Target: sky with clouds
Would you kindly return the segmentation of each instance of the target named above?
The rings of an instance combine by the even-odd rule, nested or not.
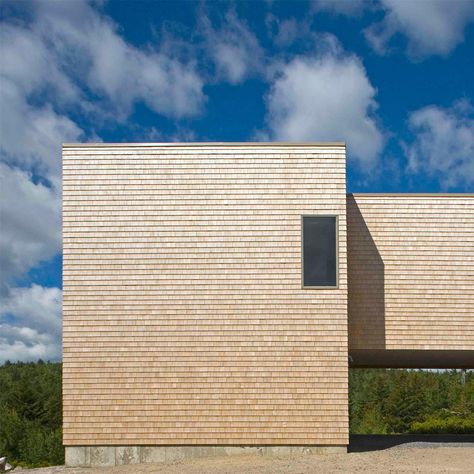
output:
[[[474,0],[344,0],[216,2],[92,1],[78,0],[26,1],[0,0],[0,360],[61,359],[61,144],[65,142],[100,141],[346,141],[348,156],[348,192],[474,192]]]

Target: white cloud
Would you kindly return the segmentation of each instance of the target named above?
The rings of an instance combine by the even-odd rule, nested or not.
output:
[[[81,93],[79,89],[67,75],[59,68],[53,53],[36,33],[23,27],[6,23],[2,23],[0,31],[0,56],[2,60],[1,74],[2,78],[2,89],[6,80],[14,84],[17,89],[24,97],[35,91],[41,91],[44,95],[48,92],[47,88],[51,86],[54,90],[54,98],[61,102],[81,99]]]
[[[376,91],[371,84],[362,63],[354,56],[343,55],[329,48],[328,52],[319,57],[298,57],[290,62],[282,65],[272,85],[267,98],[267,121],[269,129],[269,138],[273,139],[293,141],[345,141],[348,145],[348,156],[356,158],[362,166],[373,167],[383,145],[383,137],[372,115],[377,105],[375,99]]]
[[[47,288],[37,285],[32,285],[32,287],[11,289],[9,294],[0,299],[0,364],[7,360],[14,361],[20,360],[24,361],[41,359],[46,360],[59,360],[61,356],[61,290],[57,288]]]
[[[282,19],[275,15],[271,14],[267,14],[265,21],[267,32],[276,47],[281,48],[286,48],[298,41],[303,41],[312,46],[317,36],[317,34],[311,32],[310,18],[306,17],[300,21],[294,18],[290,18]]]
[[[201,25],[207,44],[206,48],[209,55],[213,60],[216,68],[218,79],[227,81],[232,84],[238,84],[250,76],[257,73],[261,72],[263,65],[263,52],[255,35],[242,20],[238,18],[234,11],[230,10],[225,17],[225,25],[220,29],[215,29],[207,18],[201,18]]]
[[[5,291],[9,283],[15,279],[20,277],[31,268],[55,256],[61,249],[61,201],[59,193],[53,189],[40,183],[33,183],[31,175],[24,171],[12,168],[4,163],[0,163],[0,228],[0,266],[1,270],[0,281],[1,288]]]
[[[37,34],[20,26],[5,23],[0,30],[0,57],[2,61],[0,72],[0,103],[3,111],[9,112],[0,114],[0,158],[4,161],[32,169],[58,186],[60,177],[60,150],[61,142],[67,140],[77,140],[82,137],[82,131],[71,119],[56,110],[54,106],[61,108],[82,99],[82,94],[79,89],[58,66],[55,56]]]
[[[160,49],[159,45],[151,45],[140,49],[128,43],[119,35],[117,27],[111,20],[103,16],[86,2],[40,2],[37,7],[37,15],[34,28],[43,39],[49,41],[59,59],[77,78],[94,91],[108,99],[108,106],[113,107],[123,120],[131,112],[135,103],[142,102],[155,112],[177,119],[195,115],[200,112],[205,100],[202,89],[203,81],[192,62],[184,63]]]
[[[381,22],[376,23],[367,28],[365,32],[367,39],[377,53],[385,54],[392,38],[399,33],[406,36],[408,43],[408,51],[411,56],[417,58],[432,55],[446,56],[463,40],[465,27],[474,19],[474,2],[470,0],[426,0],[422,1],[402,0],[380,0],[381,8],[385,11],[385,15]]]
[[[414,173],[422,173],[432,177],[437,177],[445,190],[456,187],[465,187],[472,190],[474,183],[474,108],[468,101],[461,101],[448,108],[444,108],[436,106],[428,106],[415,111],[409,115],[409,126],[414,135],[413,142],[404,144],[405,151],[408,158],[408,170]]]
[[[48,288],[34,284],[30,287],[23,287],[11,289],[10,294],[2,300],[2,316],[8,314],[15,314],[16,325],[23,327],[26,323],[29,328],[40,333],[46,333],[55,336],[61,336],[61,307],[62,293],[59,288]]]
[[[60,107],[80,100],[81,94],[79,90],[57,65],[53,54],[36,34],[22,27],[3,24],[0,33],[0,55],[2,62],[0,73],[0,101],[2,109],[9,112],[0,114],[0,221],[1,225],[0,242],[0,286],[4,293],[13,280],[20,277],[33,267],[59,253],[61,249],[61,143],[65,141],[77,141],[84,136],[83,131],[71,119],[55,110],[54,103]],[[45,97],[42,103],[34,99],[40,95]]]
[[[299,32],[300,23],[294,18],[281,19],[272,14],[267,14],[265,21],[268,32],[274,43],[277,47],[282,48],[289,46],[300,36],[300,30]]]
[[[79,141],[83,136],[83,131],[71,120],[67,116],[56,113],[51,105],[33,106],[29,104],[28,99],[14,82],[3,77],[0,92],[0,102],[3,108],[10,112],[0,114],[0,156],[4,161],[33,169],[49,180],[58,190],[60,186],[61,162],[61,144],[66,141]]]

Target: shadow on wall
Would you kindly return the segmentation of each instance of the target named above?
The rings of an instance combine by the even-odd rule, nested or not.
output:
[[[347,199],[348,265],[348,310],[349,350],[373,350],[386,348],[385,331],[384,263],[353,195],[348,195]]]

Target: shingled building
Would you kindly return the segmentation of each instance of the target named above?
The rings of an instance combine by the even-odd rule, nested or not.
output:
[[[474,195],[346,194],[346,149],[343,143],[288,144],[278,143],[234,143],[144,144],[83,144],[63,146],[63,296],[64,318],[63,357],[64,435],[67,465],[108,465],[252,451],[273,453],[345,451],[348,440],[348,367],[474,367]]]

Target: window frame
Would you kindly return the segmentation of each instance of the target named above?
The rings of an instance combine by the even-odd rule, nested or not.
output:
[[[329,290],[339,289],[339,215],[335,214],[301,214],[300,233],[301,257],[301,288],[305,290],[312,290],[310,289],[319,290]],[[311,217],[315,218],[320,217],[330,217],[335,218],[335,230],[336,270],[336,285],[318,286],[305,286],[304,281],[304,218]]]

